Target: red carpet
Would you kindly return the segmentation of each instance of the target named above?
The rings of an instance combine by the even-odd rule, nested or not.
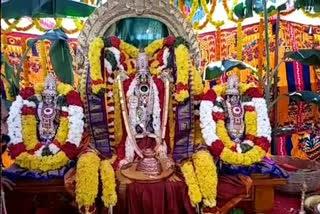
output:
[[[294,196],[283,193],[280,193],[276,192],[275,197],[275,206],[273,212],[270,213],[273,214],[296,214],[299,212],[300,208],[300,200],[301,196],[298,195]]]

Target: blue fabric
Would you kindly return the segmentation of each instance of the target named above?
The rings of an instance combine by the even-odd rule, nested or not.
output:
[[[292,139],[291,140],[291,135],[289,135],[285,137],[286,143],[286,148],[287,154],[291,156],[291,152],[293,148]]]
[[[219,174],[224,175],[235,175],[240,174],[248,176],[251,176],[251,174],[262,174],[269,175],[273,177],[284,178],[288,178],[289,174],[284,170],[277,165],[272,159],[268,158],[264,158],[261,162],[254,164],[250,166],[242,166],[236,165],[226,164],[219,160],[217,165],[218,165]]]
[[[288,87],[289,93],[296,91],[296,87],[294,73],[294,69],[293,62],[286,62],[286,71]]]
[[[304,90],[312,91],[311,85],[310,74],[310,67],[307,65],[303,65],[303,76],[304,86]]]
[[[28,179],[33,180],[48,181],[52,179],[61,178],[65,177],[64,176],[68,171],[70,169],[75,166],[76,161],[70,161],[67,165],[58,170],[55,170],[46,172],[36,171],[30,171],[26,169],[22,168],[15,164],[9,168],[5,170],[2,171],[2,176],[9,178],[9,179],[14,181],[19,180],[24,180]]]

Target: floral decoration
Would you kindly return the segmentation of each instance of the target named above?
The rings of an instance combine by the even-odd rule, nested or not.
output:
[[[67,164],[69,160],[74,158],[77,155],[82,136],[84,129],[84,116],[83,109],[79,93],[73,90],[72,86],[60,83],[58,86],[58,90],[59,96],[64,96],[66,100],[66,105],[61,106],[59,124],[56,135],[52,142],[49,145],[39,142],[37,134],[36,103],[41,102],[41,94],[43,87],[36,87],[36,92],[32,87],[27,87],[20,90],[20,95],[18,95],[13,103],[9,113],[8,122],[10,140],[9,145],[9,153],[11,157],[16,159],[16,163],[20,166],[32,170],[46,171],[58,169]],[[43,153],[44,149],[49,150],[49,155]]]
[[[250,165],[261,161],[265,156],[270,146],[271,138],[271,128],[268,116],[266,102],[262,95],[256,87],[252,87],[252,84],[239,84],[239,90],[241,95],[250,99],[242,103],[245,112],[244,116],[245,126],[245,138],[242,144],[246,144],[252,148],[246,152],[242,151],[240,145],[232,141],[229,137],[225,122],[224,110],[221,105],[226,89],[226,85],[224,84],[215,87],[207,92],[200,104],[200,118],[203,137],[212,154],[215,156],[219,157],[226,163],[238,165]]]

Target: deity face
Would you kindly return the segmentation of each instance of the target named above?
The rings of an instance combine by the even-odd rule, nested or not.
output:
[[[49,104],[53,104],[55,99],[55,97],[51,95],[44,95],[43,98],[44,103]]]
[[[227,98],[228,102],[233,105],[235,105],[239,103],[240,99],[241,98],[237,95],[228,95]]]

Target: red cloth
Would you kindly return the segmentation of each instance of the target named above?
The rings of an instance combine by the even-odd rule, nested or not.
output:
[[[134,214],[196,214],[195,209],[191,205],[190,200],[188,195],[188,191],[187,187],[184,182],[176,182],[165,181],[161,182],[149,184],[135,183],[128,184],[123,194],[120,193],[117,205],[114,209],[114,214],[125,214],[127,213]]]

